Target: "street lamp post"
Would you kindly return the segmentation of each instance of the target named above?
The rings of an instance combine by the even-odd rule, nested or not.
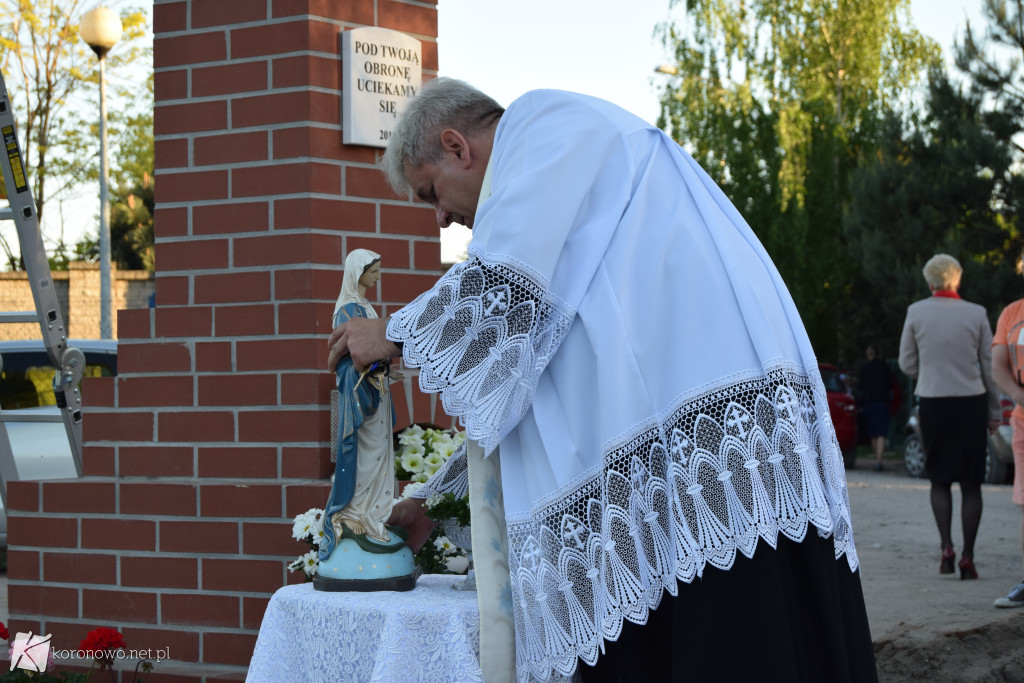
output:
[[[99,92],[100,114],[99,132],[100,142],[100,201],[101,205],[99,238],[100,256],[100,335],[102,339],[112,339],[111,253],[109,220],[110,216],[108,192],[108,163],[105,90],[105,55],[121,37],[122,25],[116,13],[106,7],[100,6],[84,15],[80,28],[81,37],[97,55],[99,64]]]

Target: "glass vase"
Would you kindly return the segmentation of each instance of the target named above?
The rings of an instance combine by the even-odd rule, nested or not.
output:
[[[441,522],[446,535],[453,544],[467,551],[468,566],[466,580],[451,585],[453,589],[459,590],[476,591],[475,574],[472,551],[471,526],[460,526],[453,518]]]

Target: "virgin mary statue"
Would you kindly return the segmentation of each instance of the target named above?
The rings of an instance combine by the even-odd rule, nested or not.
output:
[[[320,545],[318,573],[313,579],[316,590],[334,591],[409,590],[415,586],[414,563],[402,529],[386,526],[394,500],[393,412],[389,389],[390,362],[386,359],[360,371],[347,356],[336,368],[339,400],[337,462],[331,493],[324,510],[324,538]],[[356,249],[345,258],[343,285],[334,310],[333,327],[338,326],[354,317],[377,318],[377,313],[366,298],[366,291],[380,280],[381,255],[366,249]]]

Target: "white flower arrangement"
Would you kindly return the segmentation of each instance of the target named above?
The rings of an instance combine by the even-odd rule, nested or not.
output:
[[[400,498],[405,499],[416,495],[428,479],[440,469],[466,439],[465,431],[454,432],[412,425],[398,434],[397,441],[399,447],[395,456],[396,479],[412,481],[402,491]],[[466,573],[468,565],[467,551],[459,548],[444,535],[443,527],[438,525],[416,555],[416,563],[426,573]],[[428,497],[425,502],[428,516],[436,520],[432,513],[439,506],[447,513],[456,508],[463,509],[468,524],[468,500],[457,501],[447,499],[443,496],[435,494]]]
[[[396,476],[397,480],[406,480],[418,483],[424,483],[443,465],[465,439],[465,432],[453,432],[431,428],[424,429],[418,425],[413,425],[400,432],[397,438],[399,447],[395,457]]]
[[[323,540],[323,532],[324,514],[322,509],[313,508],[296,516],[293,522],[292,531],[292,537],[296,540],[307,543],[312,549],[286,565],[290,573],[302,568],[305,575],[306,581],[311,581],[318,569],[318,556],[320,544]]]
[[[443,551],[445,555],[450,554],[456,550],[456,546],[445,536],[443,535],[434,540],[434,545],[437,550]]]
[[[412,497],[420,489],[425,485],[420,482],[413,482],[405,486],[398,500],[403,500]]]
[[[464,432],[453,432],[413,425],[400,432],[397,438],[400,447],[395,456],[396,477],[401,480],[413,480],[402,490],[401,499],[411,497],[447,460],[455,452],[466,437]],[[286,564],[290,573],[302,569],[308,582],[317,573],[319,548],[323,540],[324,511],[317,507],[295,516],[292,525],[292,537],[296,540],[308,544],[311,550]],[[466,571],[467,560],[465,551],[458,548],[444,536],[439,526],[428,542],[416,557],[419,565],[423,559],[427,562],[426,571],[461,573]],[[443,497],[434,494],[426,502],[428,508],[433,508],[444,501]]]
[[[422,445],[406,446],[399,460],[400,467],[414,475],[424,471],[425,465],[424,448]]]
[[[438,452],[436,451],[424,458],[425,470],[429,475],[433,475],[444,463],[447,459]]]
[[[459,547],[445,535],[444,524],[438,524],[416,556],[416,563],[427,573],[466,573],[468,566],[467,551]],[[465,526],[470,522],[468,495],[458,500],[450,493],[429,495],[424,502],[427,516],[436,522],[451,519],[457,519],[460,525]],[[415,487],[420,489],[423,485],[411,484],[407,488]]]

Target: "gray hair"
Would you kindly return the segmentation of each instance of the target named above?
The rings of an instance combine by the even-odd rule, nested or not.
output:
[[[390,136],[386,151],[378,164],[392,188],[400,195],[406,195],[411,189],[405,175],[405,165],[419,166],[437,161],[443,155],[439,136],[442,130],[452,127],[468,137],[490,127],[505,111],[495,100],[464,82],[456,79],[439,77],[425,84],[419,94],[406,106]]]
[[[959,287],[962,272],[962,268],[958,260],[947,254],[935,254],[924,266],[923,273],[928,285],[934,290],[953,290]]]

